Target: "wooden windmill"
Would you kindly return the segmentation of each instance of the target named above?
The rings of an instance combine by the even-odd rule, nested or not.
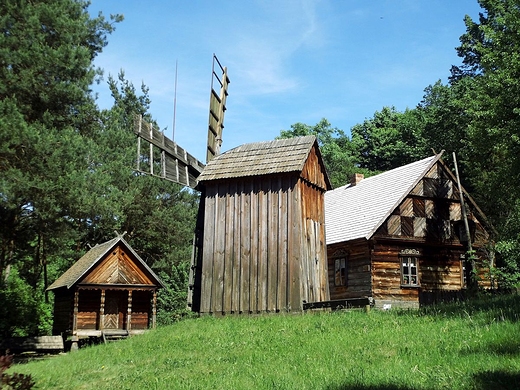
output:
[[[242,145],[220,155],[228,82],[227,69],[214,57],[212,74],[206,164],[202,163],[140,118],[136,119],[135,131],[138,137],[139,171],[173,181],[200,191],[201,195],[194,239],[188,298],[188,304],[193,311],[203,314],[230,314],[297,311],[303,310],[304,303],[325,301],[329,299],[324,219],[324,192],[331,188],[315,136]],[[149,145],[144,154],[142,142]],[[214,81],[220,86],[220,91],[216,92]]]
[[[197,185],[197,178],[201,173],[205,165],[172,140],[166,137],[162,131],[138,116],[135,120],[134,130],[137,136],[137,171],[172,181],[195,189]],[[226,108],[226,102],[229,80],[227,73],[227,68],[222,66],[214,54],[213,59],[209,117],[206,164],[219,154],[222,141],[223,125]],[[217,83],[220,87],[218,92],[216,91]],[[220,70],[220,75],[216,72]]]

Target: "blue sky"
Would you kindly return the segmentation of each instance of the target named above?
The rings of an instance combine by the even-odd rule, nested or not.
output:
[[[393,106],[400,111],[414,107],[421,101],[426,87],[440,79],[446,81],[452,64],[461,64],[455,50],[465,29],[463,19],[466,14],[476,19],[481,10],[477,0],[255,0],[248,1],[167,0],[93,0],[89,10],[93,14],[123,14],[125,19],[108,38],[108,45],[94,63],[105,70],[105,80],[109,74],[116,76],[121,68],[127,77],[138,89],[143,81],[148,87],[152,102],[150,111],[167,136],[205,163],[212,57],[216,54],[223,66],[227,66],[230,81],[222,151],[250,142],[271,140],[297,122],[313,125],[325,117],[333,126],[348,132],[351,127],[371,117],[385,106]],[[100,108],[108,108],[113,104],[105,81],[96,89]],[[172,133],[176,64],[177,72],[176,125]]]

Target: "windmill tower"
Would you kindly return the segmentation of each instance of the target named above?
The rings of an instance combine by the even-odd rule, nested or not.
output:
[[[245,314],[271,312],[301,311],[305,302],[317,302],[329,300],[329,294],[324,221],[324,192],[331,188],[315,136],[242,145],[220,155],[229,80],[226,70],[214,55],[212,74],[206,160],[205,165],[140,118],[136,119],[135,131],[138,137],[139,171],[173,181],[200,191],[201,195],[193,244],[188,296],[188,305],[193,311],[203,314]]]

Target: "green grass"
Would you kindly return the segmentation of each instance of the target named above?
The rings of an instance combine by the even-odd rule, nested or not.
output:
[[[295,315],[271,315],[252,317],[199,318],[187,320],[123,341],[81,349],[77,352],[42,361],[14,366],[13,371],[32,374],[39,389],[331,389],[509,389],[518,388],[520,381],[520,296],[490,298],[457,305],[438,306],[419,311],[373,311],[368,314],[361,311]]]

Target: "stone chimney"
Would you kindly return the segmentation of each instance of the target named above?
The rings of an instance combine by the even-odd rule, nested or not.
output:
[[[350,181],[350,185],[353,186],[357,185],[360,181],[364,179],[364,175],[360,173],[356,173],[352,175]]]

